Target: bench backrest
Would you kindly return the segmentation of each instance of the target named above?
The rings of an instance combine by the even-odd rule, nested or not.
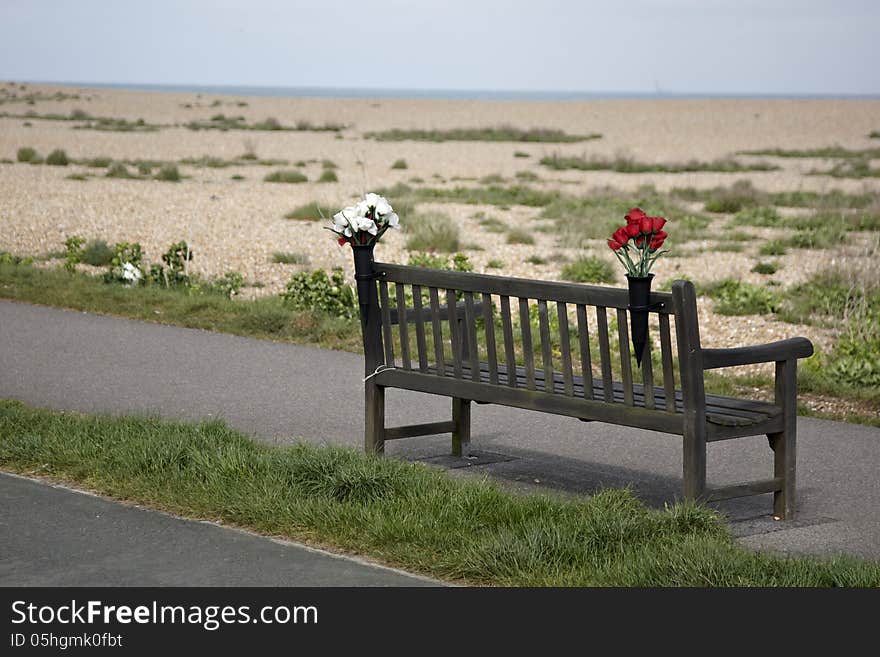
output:
[[[446,271],[376,262],[373,267],[377,278],[381,338],[365,339],[367,362],[391,365],[404,369],[549,393],[675,412],[675,404],[668,404],[678,386],[683,392],[683,411],[698,408],[704,396],[695,292],[692,283],[677,280],[671,293],[653,292],[650,298],[649,330],[659,335],[661,369],[655,374],[650,352],[651,339],[639,373],[632,370],[628,311],[629,302],[627,289]],[[680,382],[676,386],[672,334],[675,330]],[[609,333],[609,314],[617,323],[616,337]],[[597,344],[598,364],[594,375],[592,345]],[[664,394],[654,396],[655,381]]]

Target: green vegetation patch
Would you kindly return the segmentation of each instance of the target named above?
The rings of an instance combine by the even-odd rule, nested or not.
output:
[[[465,128],[442,130],[395,129],[384,131],[364,133],[365,138],[371,138],[380,141],[428,141],[433,142],[456,141],[526,142],[567,143],[586,141],[601,138],[600,134],[596,133],[585,135],[570,135],[561,130],[542,128],[522,129],[507,125],[490,128]]]
[[[308,181],[308,177],[304,174],[296,170],[277,170],[266,175],[263,180],[266,182],[277,183],[302,183]]]
[[[429,575],[469,583],[520,586],[880,586],[880,565],[848,557],[788,557],[757,553],[738,545],[716,513],[692,504],[674,504],[662,510],[649,509],[626,490],[607,489],[583,499],[509,493],[491,482],[454,477],[425,465],[365,456],[349,448],[299,444],[284,448],[261,445],[217,420],[195,424],[141,417],[88,416],[30,408],[18,402],[0,401],[0,466],[24,474],[35,473],[83,485],[102,494],[168,510],[189,517],[215,519],[261,532],[348,550]]]
[[[563,279],[576,282],[587,283],[612,283],[615,279],[614,271],[610,263],[603,259],[593,256],[588,256],[579,259],[566,265],[562,270],[561,275]]]
[[[554,170],[580,170],[584,171],[607,170],[623,173],[646,173],[655,172],[659,173],[714,172],[722,172],[726,173],[750,171],[768,171],[779,170],[778,166],[767,163],[741,163],[734,160],[717,160],[710,162],[704,162],[693,160],[683,163],[642,163],[626,157],[618,157],[610,159],[595,155],[590,157],[580,156],[563,156],[555,154],[541,158],[540,164]]]
[[[407,234],[406,248],[411,251],[452,253],[460,250],[460,231],[458,226],[446,213],[436,212],[414,213],[409,216],[403,230]]]
[[[728,278],[708,285],[702,286],[700,292],[709,296],[715,301],[714,310],[723,315],[750,315],[773,314],[780,306],[780,300],[777,294],[762,286],[747,283],[734,279]]]

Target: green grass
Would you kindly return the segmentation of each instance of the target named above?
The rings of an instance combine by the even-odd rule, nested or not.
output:
[[[290,219],[312,221],[317,221],[328,220],[338,211],[314,201],[313,201],[296,208],[284,215],[285,219]]]
[[[825,210],[830,209],[862,209],[875,204],[880,200],[880,194],[872,192],[857,193],[853,194],[834,189],[824,193],[801,190],[770,193],[756,189],[749,180],[740,180],[727,187],[717,187],[707,190],[700,190],[693,188],[674,188],[671,195],[684,200],[704,202],[707,211],[733,213],[739,212],[745,208],[764,206],[810,208]]]
[[[46,164],[55,167],[66,167],[70,162],[65,152],[61,148],[57,148],[46,156]]]
[[[529,187],[517,185],[509,186],[491,185],[483,187],[466,187],[444,188],[412,187],[401,182],[391,187],[376,190],[377,193],[393,200],[393,204],[411,205],[421,202],[446,202],[497,206],[501,208],[516,205],[523,205],[531,207],[546,207],[559,198],[559,194],[552,192],[546,192]]]
[[[823,170],[812,170],[809,174],[814,175],[830,176],[837,178],[876,178],[880,177],[880,168],[876,168],[872,167],[868,159],[860,160],[846,160],[834,165],[831,169]]]
[[[734,279],[729,278],[701,287],[701,293],[709,296],[715,301],[714,308],[715,312],[724,315],[749,315],[772,314],[780,307],[780,299],[776,294],[765,287],[747,283]]]
[[[487,262],[486,267],[490,269],[501,269],[505,267],[504,261],[497,259],[492,259]]]
[[[753,267],[750,272],[757,273],[763,275],[771,275],[777,272],[779,268],[778,263],[770,262],[757,262]]]
[[[751,207],[743,209],[735,215],[732,225],[745,225],[763,227],[778,227],[783,225],[783,219],[775,207],[760,206],[762,207]]]
[[[716,252],[743,252],[744,248],[742,244],[733,242],[722,242],[722,243],[715,245],[712,250]]]
[[[182,179],[177,166],[173,164],[163,164],[155,175],[154,177],[156,180],[170,182],[178,182]]]
[[[224,295],[205,290],[200,293],[184,288],[167,288],[156,286],[125,287],[103,283],[100,278],[77,273],[71,276],[62,269],[40,269],[29,266],[0,263],[0,297],[103,314],[110,314],[137,319],[261,338],[294,342],[355,351],[362,349],[359,324],[355,321],[328,316],[320,313],[295,311],[284,305],[279,297],[263,297],[252,300],[229,300]]]
[[[448,215],[440,212],[431,212],[429,213],[414,213],[409,216],[404,228],[407,235],[406,248],[411,251],[452,253],[460,250],[460,232],[459,228]]]
[[[880,131],[874,131],[870,132],[868,136],[868,137],[874,139],[880,139]]]
[[[517,158],[528,158],[532,156],[528,153],[523,151],[515,151],[514,153],[514,157]]]
[[[531,245],[535,244],[535,240],[531,232],[521,229],[515,228],[509,230],[506,240],[508,244],[516,244]]]
[[[781,256],[787,253],[786,243],[780,240],[771,240],[761,245],[758,251],[759,255],[766,256]]]
[[[135,177],[128,169],[125,164],[118,162],[114,162],[109,166],[105,176],[111,178],[130,179]]]
[[[324,169],[318,179],[318,183],[331,183],[338,182],[338,177],[336,173],[333,169]]]
[[[401,158],[394,161],[394,162],[391,166],[391,170],[404,170],[408,169],[408,165],[406,160]]]
[[[610,283],[615,280],[614,271],[610,263],[603,259],[593,256],[587,256],[568,264],[562,269],[561,276],[565,280],[584,283]]]
[[[847,239],[847,232],[845,228],[839,225],[825,224],[817,227],[797,231],[786,243],[793,248],[812,249],[828,249],[845,243]]]
[[[629,158],[619,156],[613,159],[596,156],[587,157],[583,156],[563,156],[555,154],[541,158],[539,163],[554,170],[580,170],[584,171],[607,170],[623,173],[646,173],[650,172],[667,173],[706,172],[723,172],[768,171],[779,170],[778,166],[766,163],[743,164],[732,160],[718,160],[710,162],[702,162],[694,160],[683,163],[642,163]]]
[[[536,254],[532,254],[524,261],[528,264],[537,265],[545,265],[548,261],[544,258]]]
[[[308,180],[307,176],[296,170],[277,170],[266,175],[263,180],[266,182],[277,183],[300,183],[307,182]]]
[[[22,147],[17,150],[16,158],[18,162],[25,163],[33,163],[41,160],[37,151],[31,147]]]
[[[272,263],[305,265],[309,264],[309,256],[306,254],[294,252],[274,252],[271,259]]]
[[[671,235],[667,244],[680,243],[703,236],[703,231],[710,222],[708,217],[687,211],[669,197],[649,188],[629,195],[611,190],[604,190],[585,197],[557,196],[553,202],[544,208],[539,217],[554,220],[556,224],[556,233],[563,244],[579,247],[589,246],[590,240],[608,239],[615,229],[626,223],[624,217],[631,207],[637,206],[654,216],[664,216],[670,220],[665,229]]]
[[[540,177],[532,171],[523,170],[525,171],[519,171],[515,173],[515,178],[522,182],[536,182],[540,180]]]
[[[80,257],[81,261],[87,264],[98,267],[102,267],[110,265],[112,259],[115,255],[115,250],[103,240],[92,240],[85,244]]]
[[[486,231],[494,233],[506,233],[509,229],[508,225],[504,222],[494,217],[482,215],[479,219],[480,226]]]
[[[880,148],[856,149],[850,149],[836,145],[834,146],[809,149],[785,149],[777,148],[741,151],[740,154],[747,155],[768,156],[788,158],[810,158],[841,159],[860,158],[875,159],[880,158]]]
[[[148,417],[89,416],[31,408],[12,402],[0,402],[0,467],[20,473],[44,476],[82,485],[98,493],[192,517],[218,520],[274,536],[282,536],[370,556],[410,570],[463,583],[521,586],[880,586],[880,565],[850,557],[789,557],[757,553],[737,545],[716,512],[690,504],[674,504],[662,510],[649,509],[626,490],[607,489],[582,499],[508,493],[492,482],[454,477],[425,465],[365,456],[347,448],[299,444],[281,448],[259,444],[221,422],[184,423]]]
[[[586,141],[601,138],[601,134],[577,135],[570,135],[561,130],[541,128],[534,128],[526,130],[505,125],[492,128],[464,128],[445,130],[420,130],[416,129],[406,130],[398,129],[376,132],[367,132],[363,137],[375,139],[379,141],[428,141],[433,142],[456,141],[526,142],[553,143],[566,143]]]
[[[252,124],[248,124],[244,116],[228,116],[222,114],[217,114],[206,120],[192,120],[184,126],[193,131],[210,130],[228,131],[233,130],[269,131],[325,131],[338,132],[346,128],[344,124],[326,123],[319,125],[306,121],[297,121],[294,126],[282,125],[275,117],[270,117]]]
[[[880,279],[876,275],[877,266],[873,264],[873,269],[865,271],[864,266],[853,270],[834,267],[816,273],[803,283],[787,290],[779,316],[785,321],[831,327],[837,330],[839,337],[829,353],[818,353],[803,364],[803,389],[823,394],[860,399],[874,405],[880,418]]]
[[[79,162],[82,164],[90,168],[106,168],[110,166],[113,162],[112,158],[105,156],[95,156],[97,157],[88,158]]]

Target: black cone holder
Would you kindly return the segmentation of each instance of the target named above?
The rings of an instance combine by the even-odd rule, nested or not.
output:
[[[650,274],[646,277],[634,277],[627,275],[629,291],[629,305],[632,343],[637,364],[640,368],[648,338],[648,320],[649,312],[652,308],[650,301],[651,284],[654,275]]]
[[[367,375],[372,374],[375,370],[379,363],[379,354],[381,350],[381,333],[377,290],[375,282],[377,275],[374,271],[373,260],[374,243],[369,245],[352,245],[354,258],[355,276],[364,346],[365,360],[365,370]]]

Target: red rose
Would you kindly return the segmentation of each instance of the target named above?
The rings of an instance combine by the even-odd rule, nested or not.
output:
[[[641,232],[647,234],[652,233],[652,224],[653,226],[652,218],[647,216],[643,216],[639,222],[639,227]]]
[[[340,246],[341,246],[347,243],[347,239],[344,237],[340,236],[337,241]]]
[[[662,217],[651,217],[652,227],[652,232],[659,233],[662,229],[666,222],[666,219]]]
[[[651,250],[656,250],[660,248],[663,244],[667,234],[661,231],[661,232],[654,236],[651,242],[650,246]]]
[[[612,239],[616,241],[622,245],[626,244],[630,237],[624,227],[620,227],[612,234]]]
[[[638,236],[640,232],[640,227],[638,223],[628,223],[626,227],[623,229],[628,237],[630,238]]]
[[[639,223],[643,217],[647,216],[640,208],[636,207],[630,210],[625,216],[625,218],[628,224]]]
[[[609,247],[610,248],[614,251],[616,251],[623,247],[623,243],[617,241],[613,239],[609,239],[607,242]]]

